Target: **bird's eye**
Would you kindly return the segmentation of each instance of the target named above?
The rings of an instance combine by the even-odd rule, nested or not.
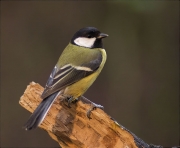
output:
[[[90,38],[93,36],[89,35],[86,37]]]

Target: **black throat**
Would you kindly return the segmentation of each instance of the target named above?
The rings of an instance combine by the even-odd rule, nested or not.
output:
[[[103,48],[103,46],[102,39],[96,39],[92,48]]]

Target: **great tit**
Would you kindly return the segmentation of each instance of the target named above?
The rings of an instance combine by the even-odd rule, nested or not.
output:
[[[41,97],[43,100],[32,114],[24,126],[25,130],[30,130],[36,128],[40,124],[41,124],[45,117],[48,111],[56,98],[61,95],[62,96],[69,99],[69,102],[73,101],[84,94],[89,87],[90,87],[97,77],[101,71],[106,61],[106,52],[103,47],[102,39],[108,36],[108,35],[100,32],[97,28],[91,27],[87,27],[81,29],[75,33],[70,42],[64,50],[61,55],[57,63],[51,73]]]

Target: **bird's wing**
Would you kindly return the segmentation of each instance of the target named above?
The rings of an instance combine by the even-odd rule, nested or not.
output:
[[[90,59],[92,60],[87,62],[87,61],[83,64],[79,66],[75,66],[70,64],[67,64],[59,68],[56,66],[54,68],[47,82],[45,87],[44,92],[43,92],[41,97],[44,98],[45,98],[54,93],[57,91],[61,90],[66,87],[72,84],[89,75],[96,71],[99,67],[102,61],[102,56],[103,55],[99,54],[93,59]]]

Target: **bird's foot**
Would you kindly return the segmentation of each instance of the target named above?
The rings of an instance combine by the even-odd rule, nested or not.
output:
[[[97,108],[99,108],[103,110],[104,110],[104,107],[102,105],[96,104],[83,96],[80,97],[82,98],[80,98],[82,102],[86,103],[87,104],[91,104],[91,108],[88,110],[86,114],[89,119],[91,119],[90,114],[91,116],[91,112]]]
[[[67,97],[68,107],[71,108],[70,104],[72,103],[73,99],[73,97],[69,97],[68,99]]]
[[[91,116],[91,112],[97,108],[99,108],[103,110],[104,110],[104,107],[102,105],[96,104],[92,102],[92,106],[91,107],[87,112],[86,114],[89,119],[91,119],[90,114]]]
[[[65,104],[70,108],[71,108],[70,104],[77,101],[78,99],[79,98],[75,99],[71,96],[64,96],[64,94],[62,98],[61,99],[61,103],[63,100],[64,104]],[[65,103],[66,101],[67,103],[68,104]]]

